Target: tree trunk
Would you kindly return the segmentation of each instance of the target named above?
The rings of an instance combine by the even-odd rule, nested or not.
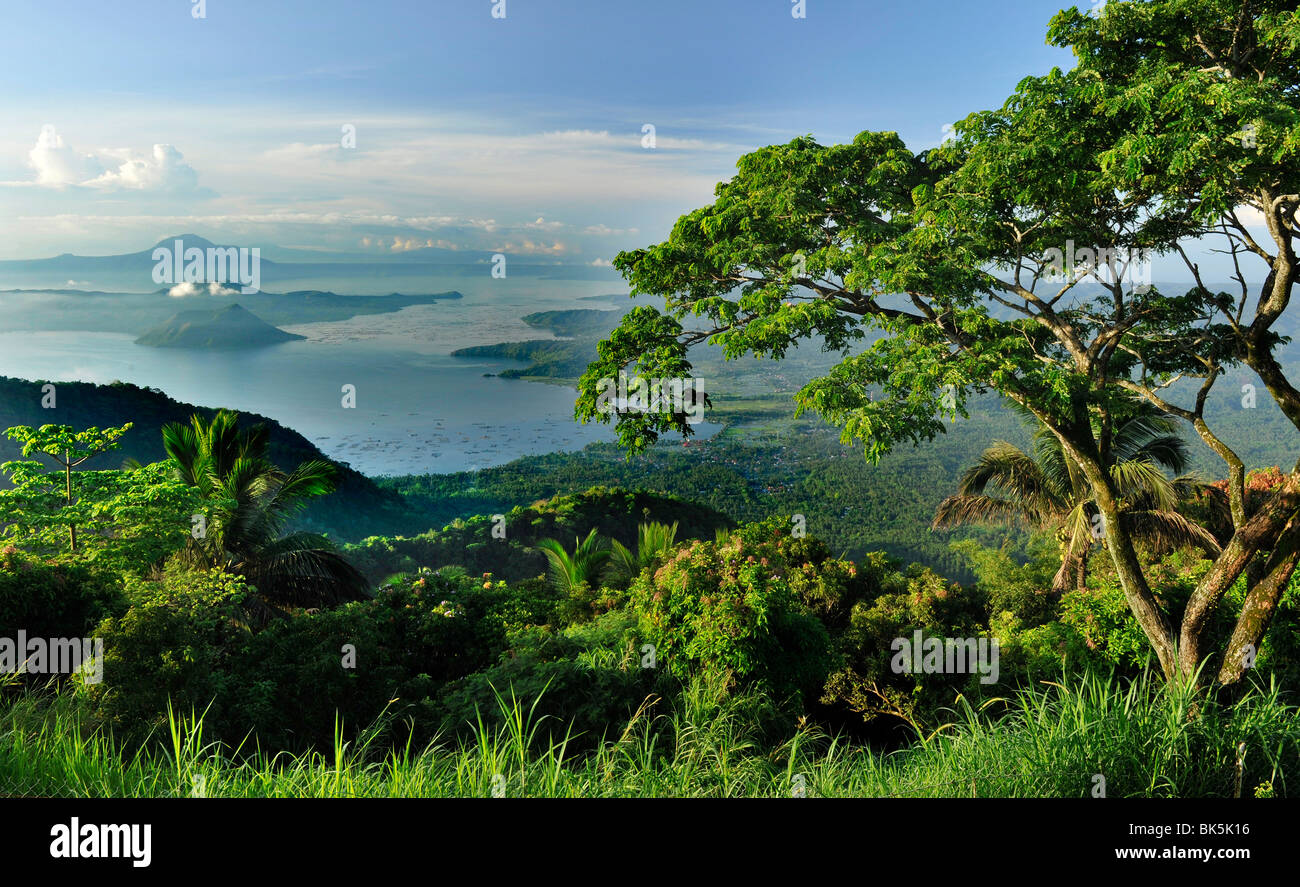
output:
[[[1094,494],[1094,500],[1103,519],[1105,544],[1111,555],[1119,581],[1129,607],[1155,651],[1163,672],[1167,678],[1173,679],[1179,671],[1174,631],[1151,591],[1129,533],[1122,525],[1120,509],[1108,474],[1100,463],[1081,452],[1075,447],[1076,456]]]
[[[71,471],[71,458],[69,453],[65,450],[64,458],[65,476],[65,483],[66,505],[72,506]],[[71,551],[75,553],[77,549],[76,528],[75,523],[70,523],[69,526]]]
[[[1264,565],[1262,578],[1251,584],[1232,636],[1228,644],[1217,680],[1220,685],[1230,685],[1238,681],[1254,664],[1254,659],[1277,611],[1277,606],[1300,559],[1300,520],[1293,518],[1287,526]]]
[[[1183,616],[1179,644],[1180,671],[1184,677],[1192,677],[1207,654],[1205,647],[1212,614],[1219,601],[1259,552],[1279,547],[1266,565],[1264,579],[1251,593],[1259,590],[1258,602],[1266,602],[1272,593],[1281,593],[1295,565],[1283,575],[1279,575],[1290,559],[1287,549],[1291,542],[1281,536],[1300,506],[1300,486],[1295,475],[1287,475],[1286,480],[1264,507],[1237,530],[1209,571],[1200,581],[1189,600]],[[1260,637],[1252,626],[1259,618],[1248,618],[1249,605],[1239,617],[1234,636],[1234,644],[1239,630],[1242,634],[1242,646]],[[1280,581],[1280,589],[1270,590],[1272,585]]]

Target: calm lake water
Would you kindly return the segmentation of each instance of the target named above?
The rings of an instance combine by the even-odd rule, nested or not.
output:
[[[563,386],[484,377],[521,364],[514,361],[451,358],[450,351],[470,345],[552,337],[519,321],[521,315],[542,310],[625,307],[627,300],[585,301],[581,297],[618,293],[618,282],[521,280],[484,283],[457,278],[431,282],[425,277],[417,288],[404,280],[387,291],[418,292],[461,291],[465,298],[345,321],[283,326],[308,339],[240,353],[151,348],[134,344],[132,335],[100,332],[0,332],[0,375],[31,379],[76,380],[104,383],[120,380],[160,389],[179,401],[210,406],[224,406],[266,415],[305,435],[327,455],[370,475],[450,472],[491,467],[528,454],[578,450],[590,442],[615,440],[611,425],[579,425],[572,419],[574,390]],[[343,280],[312,280],[310,287],[348,293]],[[355,409],[342,407],[343,385],[356,386]],[[696,430],[705,438],[717,428],[706,424]]]

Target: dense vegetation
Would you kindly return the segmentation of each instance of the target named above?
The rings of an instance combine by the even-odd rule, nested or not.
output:
[[[914,155],[894,133],[863,133],[849,145],[825,147],[806,137],[744,156],[713,204],[681,217],[665,242],[615,259],[636,292],[664,300],[620,315],[580,379],[576,416],[615,422],[622,449],[531,460],[474,475],[386,480],[384,490],[330,462],[290,432],[223,411],[189,410],[141,389],[60,386],[58,418],[91,402],[95,424],[18,422],[5,433],[17,455],[0,465],[0,664],[6,655],[0,783],[16,793],[138,794],[995,795],[1288,796],[1300,780],[1300,466],[1293,465],[1300,395],[1288,378],[1282,318],[1296,280],[1299,18],[1291,4],[1152,0],[1057,16],[1049,39],[1076,49],[1078,69],[1025,80],[1003,108],[969,116],[948,144]],[[599,383],[625,370],[656,378],[689,378],[701,364],[756,355],[784,361],[801,342],[833,354],[802,382],[775,373],[776,388],[841,431],[837,438],[750,391],[715,401],[726,430],[704,445],[666,446],[662,434],[692,432],[681,406],[601,412]],[[1268,266],[1254,301],[1244,272],[1236,294],[1197,283],[1183,291],[1104,277],[1097,261],[1054,281],[1046,255],[1058,240],[1184,254],[1184,244],[1217,229],[1233,254]],[[14,654],[5,636],[38,631],[46,638],[99,638],[104,658],[62,669],[45,652]],[[294,522],[311,503],[334,500],[340,525],[385,533],[343,546]],[[44,418],[37,384],[8,382],[15,415]],[[596,319],[579,311],[533,319],[538,325],[591,337]],[[1263,383],[1263,409],[1215,385],[1234,372]],[[1262,243],[1234,213],[1244,204],[1270,223]],[[957,527],[967,538],[925,535],[928,522]],[[919,551],[951,572],[889,556]],[[125,418],[113,410],[128,400],[148,407]],[[1217,480],[1178,474],[1209,463]],[[1235,138],[1249,124],[1263,149]],[[869,469],[845,445],[865,448]]]
[[[955,783],[981,794],[1084,793],[1094,772],[1108,772],[1112,793],[1230,793],[1229,751],[1238,740],[1260,747],[1250,776],[1265,794],[1286,794],[1298,737],[1280,725],[1295,714],[1278,690],[1300,685],[1299,595],[1292,589],[1259,657],[1259,673],[1279,682],[1196,721],[1164,725],[1162,742],[1204,750],[1193,757],[1094,758],[1099,748],[1135,740],[1189,700],[1148,681],[1149,652],[1112,575],[1097,562],[1085,586],[1057,599],[1048,592],[1060,555],[1042,538],[1025,564],[971,541],[960,547],[978,581],[966,587],[879,554],[848,561],[782,517],[740,525],[702,506],[653,494],[599,488],[464,522],[424,537],[368,541],[344,552],[381,583],[355,603],[312,602],[290,581],[288,596],[254,558],[276,543],[241,541],[286,488],[324,495],[328,465],[307,463],[287,475],[264,460],[265,435],[220,414],[165,429],[169,461],[130,470],[74,473],[121,476],[121,484],[74,480],[74,499],[34,499],[23,484],[0,496],[0,506],[26,508],[34,519],[9,524],[0,580],[0,625],[50,637],[92,636],[103,639],[102,681],[32,675],[9,688],[8,729],[23,739],[5,754],[5,778],[29,791],[109,792],[133,782],[144,793],[175,793],[177,784],[149,780],[146,762],[170,741],[189,749],[188,779],[205,772],[209,791],[326,791],[313,775],[317,753],[334,749],[367,773],[363,793],[386,792],[389,779],[452,795],[479,792],[480,777],[432,775],[467,763],[513,773],[496,756],[515,743],[518,791],[544,791],[529,772],[551,760],[568,793],[784,794],[794,774],[742,749],[779,748],[813,793],[943,794]],[[977,673],[904,673],[890,666],[891,641],[918,633],[928,637],[998,638],[1001,666],[990,682]],[[173,519],[180,532],[152,534],[153,548],[131,546],[133,524],[95,503],[128,495],[139,473],[170,493],[152,504],[160,527]],[[1115,721],[1114,736],[1082,738],[1073,703],[1035,688],[1064,676],[1095,683],[1079,699]],[[1158,559],[1172,605],[1189,591],[1204,564],[1184,550]],[[99,773],[95,786],[68,772],[83,755],[141,750],[135,769]],[[1044,729],[1057,733],[1069,770],[1032,757],[1012,764],[1009,751]],[[850,740],[910,748],[893,765],[837,751],[831,732]],[[698,756],[718,742],[735,758],[736,777],[722,785]],[[57,451],[68,431],[16,429],[10,435]],[[172,499],[211,518],[205,538],[194,537]],[[91,429],[70,446],[110,448],[123,435]],[[958,731],[948,739],[907,746],[956,716]],[[621,772],[619,787],[597,788],[582,774]],[[70,718],[84,729],[70,746],[54,739]],[[273,764],[264,756],[276,748],[302,756]],[[75,518],[81,527],[75,551],[66,533]],[[1025,718],[1041,709],[1060,724]],[[377,781],[371,763],[395,770]],[[431,747],[413,759],[400,749]]]

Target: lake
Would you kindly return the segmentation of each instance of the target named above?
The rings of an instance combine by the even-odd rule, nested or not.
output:
[[[591,301],[582,298],[616,292],[619,284],[605,281],[471,280],[459,277],[434,282],[424,276],[420,281],[396,281],[387,291],[430,292],[458,289],[465,298],[408,308],[392,314],[363,316],[344,321],[283,326],[307,339],[254,350],[227,352],[153,348],[134,344],[134,336],[120,333],[69,331],[0,331],[0,375],[31,379],[76,380],[103,383],[119,380],[161,389],[176,400],[208,406],[223,406],[266,415],[303,434],[329,456],[369,475],[454,472],[498,465],[526,455],[579,449],[591,442],[615,440],[611,425],[580,425],[572,419],[575,390],[563,386],[484,376],[522,365],[508,360],[450,357],[455,348],[505,341],[552,338],[548,332],[527,327],[518,318],[532,311],[624,307],[626,299]],[[344,281],[313,279],[310,287],[341,292]],[[344,385],[355,386],[355,409],[342,406]],[[707,438],[718,426],[703,422],[696,430]],[[198,307],[187,299],[183,308]]]

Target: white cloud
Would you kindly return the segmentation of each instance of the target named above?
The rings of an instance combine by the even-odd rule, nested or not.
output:
[[[125,157],[116,169],[107,171],[85,184],[94,187],[145,190],[189,191],[197,187],[197,173],[189,164],[184,162],[182,153],[170,144],[155,144],[149,157]],[[112,152],[121,155],[126,152]]]
[[[335,154],[342,156],[343,149],[340,143],[310,144],[295,142],[265,151],[262,156],[268,160],[285,160],[293,162],[300,161],[305,159]]]
[[[582,233],[586,235],[601,236],[626,236],[639,234],[638,229],[634,228],[620,229],[612,228],[600,222],[599,224],[591,225],[584,228]]]
[[[30,164],[36,171],[38,185],[62,186],[80,183],[98,176],[104,172],[104,166],[92,155],[79,153],[66,144],[53,125],[46,125],[42,129],[35,146],[28,154]]]
[[[167,295],[174,298],[189,298],[202,295],[206,291],[209,296],[222,297],[236,295],[240,292],[235,289],[229,288],[216,281],[209,282],[206,287],[189,281],[185,281],[171,287],[168,291]]]
[[[263,245],[295,242],[341,253],[361,249],[386,254],[431,246],[467,250],[515,250],[587,261],[626,247],[645,230],[664,231],[681,212],[710,201],[716,183],[734,174],[735,157],[744,149],[686,137],[699,135],[668,119],[659,124],[659,151],[641,149],[639,123],[589,129],[544,123],[505,125],[497,118],[406,116],[355,119],[359,131],[385,132],[384,139],[367,140],[363,150],[344,150],[331,138],[339,129],[338,120],[277,110],[276,115],[229,115],[230,125],[214,129],[202,121],[227,115],[180,112],[172,122],[188,131],[185,157],[166,145],[148,154],[100,149],[76,152],[51,131],[42,181],[2,182],[3,187],[27,186],[23,219],[10,218],[10,236],[0,239],[11,254],[33,255],[121,250],[136,242],[184,231]],[[129,144],[142,126],[115,120],[80,137],[101,144]],[[201,213],[191,213],[197,178],[188,158],[214,190]],[[130,206],[113,206],[103,200],[110,195],[131,195]],[[7,151],[17,159],[31,147],[20,140]],[[60,189],[44,184],[61,181],[73,187]]]
[[[518,241],[509,241],[496,247],[497,251],[508,254],[543,255],[562,255],[569,252],[569,248],[559,241],[550,243],[540,242],[529,239],[523,239]]]
[[[29,165],[36,171],[36,184],[54,187],[81,186],[107,190],[189,191],[197,187],[197,174],[173,145],[155,144],[149,156],[139,156],[129,149],[103,149],[96,154],[82,153],[68,144],[52,124],[42,127],[35,146],[28,154]]]
[[[389,249],[393,252],[403,252],[425,248],[434,247],[436,243],[431,239],[420,240],[416,238],[405,238],[394,236],[393,241]]]

